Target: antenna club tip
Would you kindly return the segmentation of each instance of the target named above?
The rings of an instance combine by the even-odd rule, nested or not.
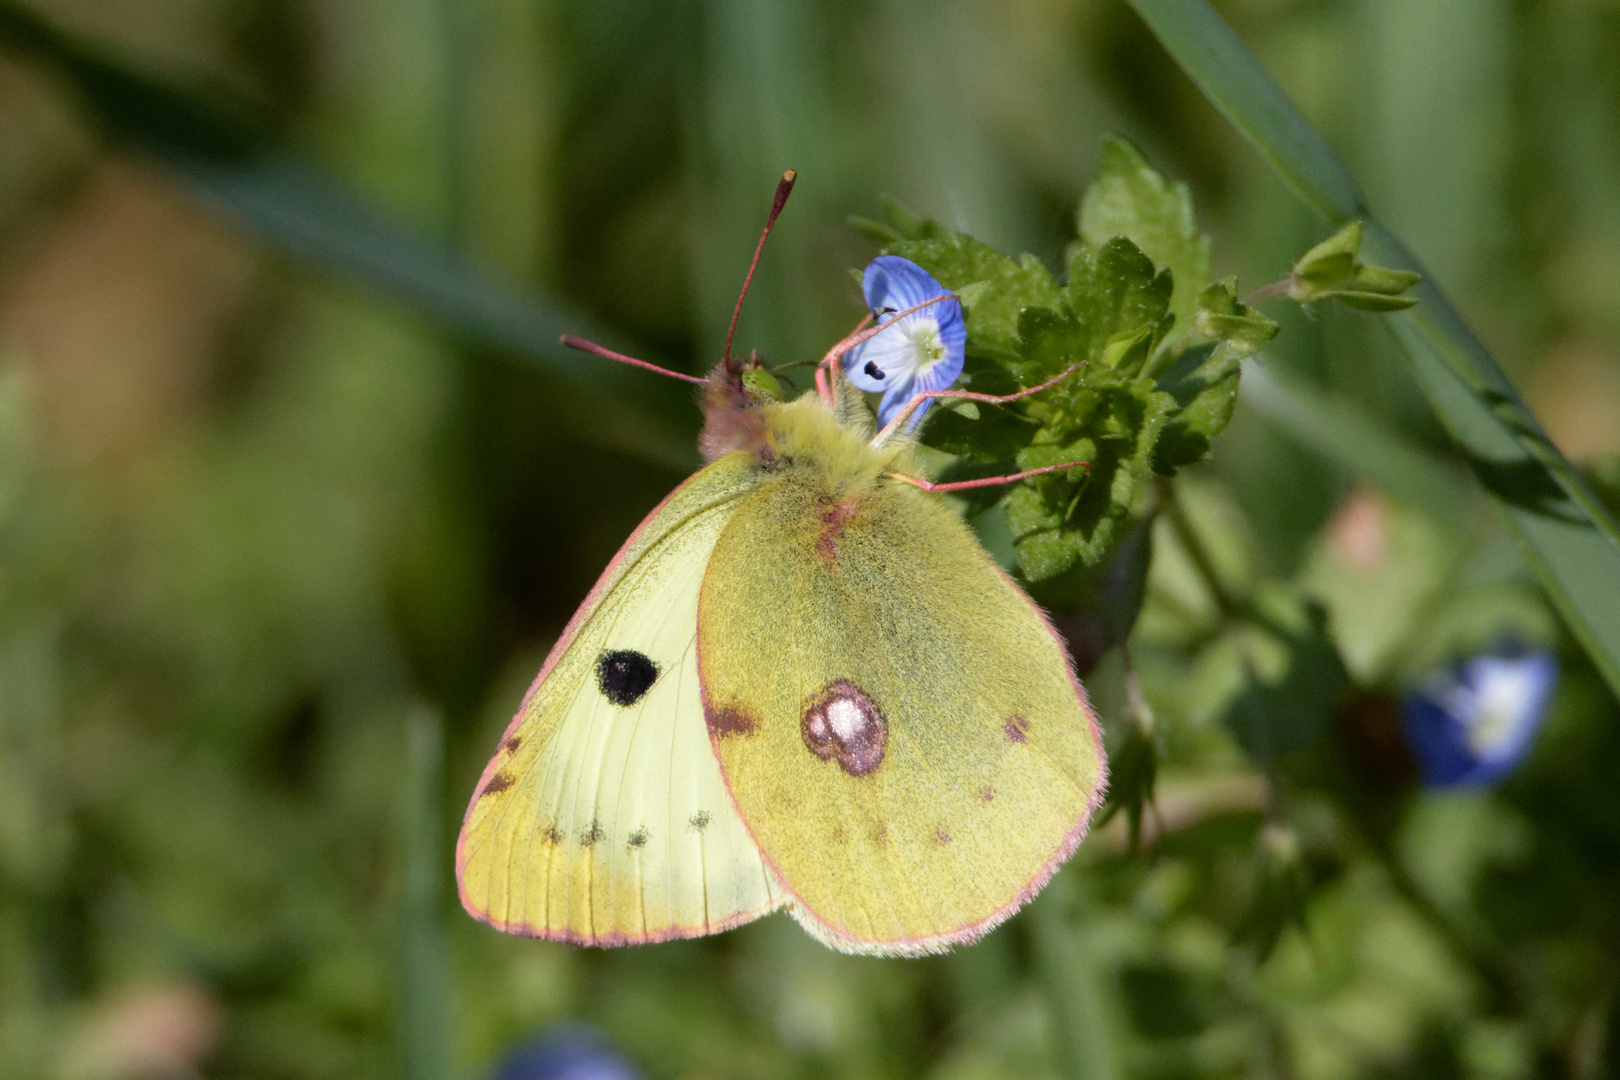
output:
[[[793,187],[797,177],[797,170],[789,169],[784,172],[775,194],[769,222],[774,223],[776,214],[780,213]],[[767,233],[770,227],[768,223]]]

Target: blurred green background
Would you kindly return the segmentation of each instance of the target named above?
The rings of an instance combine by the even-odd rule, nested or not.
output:
[[[696,464],[697,411],[682,386],[544,363],[549,338],[524,351],[483,345],[323,259],[288,259],[286,236],[240,229],[162,162],[107,140],[56,71],[0,51],[0,1075],[22,1078],[479,1076],[512,1041],[563,1018],[600,1024],[651,1077],[1600,1077],[1620,1074],[1620,708],[1549,609],[1497,514],[1443,461],[1454,494],[1424,506],[1358,480],[1354,442],[1326,454],[1271,404],[1246,398],[1209,464],[1178,477],[1179,528],[1163,520],[1133,658],[1165,758],[1139,852],[1117,820],[1098,832],[1030,909],[976,946],[922,961],[855,959],[824,950],[781,915],[711,940],[602,952],[503,937],[455,905],[449,848],[472,784],[554,637],[633,524]],[[563,330],[594,330],[689,372],[712,363],[777,176],[794,166],[801,180],[764,259],[738,339],[776,361],[814,359],[862,313],[851,271],[877,251],[846,219],[881,215],[884,194],[1003,249],[1058,262],[1107,132],[1131,137],[1162,172],[1189,183],[1218,268],[1252,289],[1279,277],[1326,232],[1210,107],[1121,0],[595,0],[37,0],[30,9],[108,55],[228,104],[381,212],[454,252],[486,279],[549,297]],[[1620,484],[1620,4],[1613,0],[1234,0],[1217,5],[1365,185],[1373,208],[1423,258],[1571,459]],[[1564,673],[1543,737],[1525,766],[1496,791],[1418,792],[1380,732],[1395,695],[1436,665],[1508,637],[1559,649]],[[1313,742],[1285,761],[1252,761],[1224,722],[1251,655],[1187,555],[1189,536],[1230,591],[1320,600],[1354,686],[1290,688]],[[1445,455],[1443,435],[1373,316],[1280,306],[1262,371]],[[1133,683],[1117,649],[1087,679],[1117,746]],[[408,269],[422,249],[362,237],[377,262]]]

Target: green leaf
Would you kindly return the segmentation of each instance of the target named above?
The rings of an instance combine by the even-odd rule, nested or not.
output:
[[[1090,327],[1093,342],[1100,343],[1145,327],[1152,328],[1154,345],[1164,337],[1171,325],[1170,304],[1174,287],[1169,272],[1157,270],[1153,262],[1130,240],[1122,236],[1111,239],[1098,248],[1085,243],[1076,248],[1070,261],[1067,300],[1076,317]]]
[[[1196,326],[1198,333],[1208,338],[1221,339],[1246,348],[1250,354],[1276,335],[1280,327],[1275,321],[1254,309],[1248,307],[1237,301],[1235,276],[1206,286],[1199,294],[1196,316]]]
[[[1096,392],[1086,428],[1093,435],[1068,442],[1036,442],[1016,456],[1020,469],[1038,468],[1067,461],[1088,460],[1092,464],[1088,473],[1070,479],[1075,470],[1039,477],[1018,486],[1008,495],[1006,510],[1023,576],[1034,583],[1053,576],[1078,563],[1095,564],[1106,554],[1152,471],[1152,452],[1176,400],[1144,381]]]
[[[977,392],[1000,393],[1034,385],[1072,368],[1073,375],[1048,391],[1002,408],[937,409],[921,435],[926,444],[959,456],[953,477],[1011,457],[1020,470],[1085,461],[1090,467],[1022,482],[1008,494],[1004,505],[1021,571],[1030,584],[1045,581],[1074,568],[1095,569],[1105,559],[1156,465],[1155,448],[1173,417],[1183,411],[1176,449],[1167,460],[1182,464],[1205,456],[1209,438],[1226,425],[1236,391],[1237,358],[1250,348],[1241,342],[1265,338],[1273,324],[1249,312],[1226,293],[1213,293],[1214,314],[1227,318],[1233,338],[1211,343],[1163,389],[1148,371],[1173,324],[1174,279],[1124,235],[1070,245],[1068,281],[1061,287],[1032,256],[1014,260],[969,237],[950,235],[943,238],[899,241],[888,250],[920,264],[949,288],[969,291],[967,383]],[[1159,179],[1144,189],[1159,201],[1142,212],[1166,235],[1202,244],[1186,218],[1191,206]],[[1109,213],[1125,214],[1144,191],[1140,171],[1127,179],[1117,169],[1113,180],[1125,185],[1111,201]]]
[[[977,419],[953,410],[938,407],[930,412],[921,440],[927,445],[975,463],[1006,462],[1030,443],[1040,429],[1039,423],[1014,411],[986,405],[979,406]]]
[[[1230,278],[1208,286],[1199,293],[1195,329],[1199,336],[1211,339],[1188,344],[1159,379],[1160,387],[1176,398],[1178,405],[1157,448],[1154,467],[1162,475],[1173,475],[1177,469],[1203,460],[1210,452],[1211,440],[1228,426],[1237,402],[1242,360],[1277,333],[1278,324],[1237,301],[1235,279]]]
[[[1420,305],[1409,313],[1386,316],[1431,406],[1524,542],[1524,551],[1553,602],[1616,694],[1620,692],[1620,525],[1548,439],[1500,369],[1428,276],[1413,288]],[[1198,86],[1307,204],[1335,228],[1359,218],[1366,222],[1366,242],[1380,262],[1418,274],[1424,271],[1399,240],[1371,216],[1353,179],[1221,17],[1203,0],[1128,0],[1151,30]]]
[[[1116,236],[1127,238],[1158,267],[1169,271],[1175,281],[1170,309],[1180,324],[1186,324],[1195,310],[1198,293],[1210,279],[1210,243],[1197,229],[1189,190],[1184,183],[1171,184],[1148,164],[1138,148],[1117,137],[1106,140],[1098,176],[1085,195],[1077,218],[1080,237],[1087,246],[1100,249]]]
[[[1241,365],[1237,351],[1220,342],[1185,350],[1177,363],[1161,377],[1160,384],[1178,403],[1156,450],[1154,470],[1162,475],[1173,475],[1177,469],[1203,460],[1209,453],[1212,438],[1226,428],[1234,411],[1238,395]]]

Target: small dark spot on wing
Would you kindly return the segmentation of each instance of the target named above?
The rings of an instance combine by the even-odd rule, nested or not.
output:
[[[933,838],[936,843],[942,845],[950,844],[952,837],[943,827],[936,827],[933,834]]]
[[[1027,718],[1018,714],[1013,714],[1007,718],[1003,725],[1003,731],[1007,741],[1020,744],[1027,743],[1027,734],[1030,728],[1030,723]]]
[[[648,842],[650,838],[648,830],[645,826],[641,826],[631,833],[627,841],[627,849],[632,851],[644,847]]]
[[[993,786],[985,785],[980,788],[980,796],[983,801],[990,802],[995,798],[996,792]]]
[[[515,781],[513,777],[503,770],[494,774],[486,784],[481,793],[480,798],[504,791],[512,787]]]
[[[857,496],[836,500],[825,494],[817,498],[818,516],[823,526],[817,541],[817,550],[825,562],[834,563],[838,561],[838,544],[845,528],[858,512],[861,501]]]
[[[602,653],[597,662],[597,678],[600,691],[613,705],[627,707],[641,699],[659,676],[659,666],[643,653],[633,650],[613,650]]]
[[[705,720],[712,739],[719,739],[736,736],[741,737],[753,736],[759,732],[759,719],[736,702],[716,710],[705,700]]]
[[[552,846],[556,846],[562,844],[566,839],[565,835],[554,823],[541,831],[541,837],[544,842]]]
[[[888,835],[886,825],[879,824],[873,831],[873,841],[880,847],[888,847]]]
[[[515,753],[522,743],[522,737],[518,734],[514,734],[507,739],[503,745],[505,750],[509,753]]]
[[[581,831],[579,839],[581,846],[590,847],[604,839],[606,835],[598,822],[593,820],[586,830]]]
[[[708,827],[711,822],[711,816],[707,810],[699,810],[690,817],[689,822],[689,827],[693,830],[701,833]]]

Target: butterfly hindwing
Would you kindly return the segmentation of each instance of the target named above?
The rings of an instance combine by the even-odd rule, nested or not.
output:
[[[509,932],[589,944],[622,944],[701,935],[739,924],[780,905],[781,894],[732,806],[706,736],[698,687],[695,636],[699,587],[714,542],[754,479],[752,467],[735,456],[708,466],[674,491],[628,540],[557,642],[473,795],[458,844],[457,868],[463,905],[476,917]]]
[[[975,939],[1033,895],[1078,842],[1103,792],[1106,770],[1095,720],[1054,632],[1031,601],[991,562],[964,523],[937,497],[888,480],[852,496],[837,497],[810,474],[776,478],[745,498],[730,518],[709,560],[699,607],[700,672],[710,733],[731,794],[758,844],[795,900],[795,915],[823,940],[848,951],[912,955]]]

